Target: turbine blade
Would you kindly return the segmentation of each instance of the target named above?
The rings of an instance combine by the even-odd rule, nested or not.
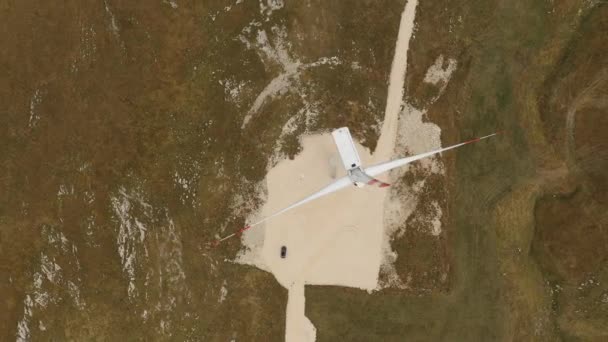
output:
[[[376,185],[381,188],[390,186],[390,184],[383,182],[375,178],[371,178],[373,179],[366,183],[369,185]]]
[[[373,177],[393,169],[413,162],[430,156],[466,145],[472,143],[497,135],[500,132],[496,132],[496,133],[466,141],[461,143],[444,148],[424,153],[417,155],[394,160],[382,163],[372,166],[365,168],[364,172]]]
[[[345,176],[329,184],[320,190],[300,200],[289,206],[274,213],[255,223],[250,225],[252,227],[256,225],[260,224],[271,218],[275,217],[297,207],[314,200],[342,189],[353,184],[348,176]]]
[[[274,213],[270,215],[265,217],[259,221],[248,225],[242,228],[238,231],[216,241],[214,244],[216,246],[221,242],[235,236],[242,234],[246,230],[265,222],[270,219],[309,202],[332,193],[340,190],[352,184],[351,180],[347,175],[329,184],[323,188],[316,192]]]

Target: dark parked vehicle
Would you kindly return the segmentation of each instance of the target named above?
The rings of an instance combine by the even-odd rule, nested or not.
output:
[[[280,254],[281,258],[285,258],[286,256],[287,250],[286,246],[282,246],[280,252]]]

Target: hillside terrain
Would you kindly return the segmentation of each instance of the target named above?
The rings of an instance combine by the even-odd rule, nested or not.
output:
[[[265,203],[265,174],[281,160],[294,159],[302,150],[301,137],[347,126],[361,145],[373,152],[379,141],[400,20],[406,0],[354,1],[194,1],[166,0],[142,3],[108,0],[51,2],[6,0],[0,3],[1,28],[0,129],[0,340],[284,341],[287,292],[269,272],[233,261],[247,248],[236,239],[211,250],[208,243],[240,228]],[[396,154],[417,152],[416,136],[433,133],[442,147],[501,130],[502,136],[446,154],[430,163],[415,163],[393,180],[391,195],[414,209],[394,225],[389,247],[396,253],[380,272],[381,287],[372,292],[338,286],[306,286],[306,314],[316,329],[316,341],[601,341],[608,340],[608,67],[608,4],[602,1],[579,0],[514,2],[510,1],[419,1],[409,48]]]

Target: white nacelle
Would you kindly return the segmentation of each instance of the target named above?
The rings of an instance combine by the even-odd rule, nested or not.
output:
[[[361,161],[350,133],[348,127],[343,127],[333,131],[332,135],[339,153],[344,166],[347,171],[361,166]]]

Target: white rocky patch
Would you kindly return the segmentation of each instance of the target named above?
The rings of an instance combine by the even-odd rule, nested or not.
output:
[[[419,203],[419,197],[425,189],[426,181],[421,179],[409,187],[393,187],[389,194],[389,200],[385,202],[385,238],[383,242],[384,259],[382,267],[383,280],[378,283],[378,290],[389,287],[406,288],[406,284],[399,278],[393,265],[398,256],[389,243],[394,239],[402,236],[407,228],[403,224],[415,211]],[[400,158],[406,155],[414,155],[441,148],[441,129],[436,125],[426,119],[426,111],[417,109],[405,102],[399,115],[397,138],[395,144],[395,151],[399,151],[394,158]],[[434,236],[439,236],[442,231],[441,224],[442,210],[437,201],[431,203],[434,215],[419,218],[430,227],[428,233]],[[416,162],[418,166],[422,169],[426,175],[435,174],[444,174],[444,165],[439,156],[432,156]],[[398,179],[404,176],[407,172],[411,172],[411,165],[396,169],[390,172],[391,179]]]
[[[30,341],[31,334],[29,326],[33,313],[33,308],[34,304],[32,300],[30,295],[26,295],[24,302],[24,314],[22,319],[18,322],[17,329],[16,342],[26,342]]]
[[[231,5],[227,5],[223,8],[222,9],[209,14],[208,17],[212,20],[210,21],[215,21],[220,14],[229,12],[231,9],[240,4],[245,0],[235,0]]]
[[[201,170],[205,169],[200,163],[199,161],[186,158],[179,158],[175,164],[175,169],[173,178],[176,191],[179,195],[181,203],[185,205],[194,205],[199,202],[198,193],[198,186],[201,175]],[[224,166],[218,166],[217,165],[218,169]]]
[[[434,212],[434,214],[431,218],[431,229],[432,227],[431,234],[434,236],[438,236],[441,234],[442,230],[441,224],[442,210],[438,202],[433,200],[432,204]]]
[[[96,32],[93,26],[86,26],[83,24],[80,29],[80,33],[79,52],[78,56],[73,59],[70,68],[70,73],[76,73],[80,70],[81,63],[91,62],[95,62],[97,57],[96,56],[97,51],[96,38]]]
[[[183,260],[182,249],[183,249],[180,236],[172,219],[166,216],[167,224],[161,228],[162,237],[159,238],[160,242],[160,248],[159,248],[163,266],[163,273],[166,275],[168,284],[170,289],[175,292],[179,292],[183,290],[185,279],[185,273],[182,266]],[[174,298],[169,300],[171,304],[171,308],[174,308],[175,300]]]
[[[227,99],[232,103],[240,107],[240,103],[242,94],[245,90],[250,82],[242,81],[239,82],[231,79],[226,79],[219,82],[224,88],[224,92]]]
[[[444,58],[441,54],[436,60],[434,64],[430,67],[425,75],[424,82],[431,84],[441,86],[438,94],[433,100],[433,101],[440,97],[443,93],[453,73],[457,67],[457,61],[454,59],[447,59],[447,65],[445,65]]]
[[[41,263],[41,270],[46,279],[52,283],[57,284],[61,279],[61,268],[54,260],[50,260],[49,257],[42,253],[40,261]]]
[[[282,0],[259,0],[260,8],[260,13],[268,18],[269,17],[271,16],[274,11],[282,9],[284,6],[284,1]]]
[[[86,233],[86,241],[87,245],[94,247],[98,247],[100,246],[99,242],[95,238],[95,215],[93,212],[86,220],[85,235]]]
[[[26,295],[23,302],[24,310],[23,316],[17,325],[16,341],[29,341],[31,337],[31,326],[34,313],[43,311],[51,305],[59,305],[63,297],[63,293],[67,293],[76,307],[81,310],[85,308],[85,302],[80,298],[79,278],[69,279],[66,275],[66,270],[70,270],[69,274],[77,274],[80,270],[80,265],[76,256],[77,248],[72,242],[68,240],[62,232],[52,227],[45,225],[42,229],[42,234],[45,245],[44,251],[40,254],[38,266],[32,277],[32,282],[26,290]],[[47,328],[39,320],[39,329],[43,331]]]
[[[228,292],[228,290],[226,286],[227,285],[225,279],[220,289],[220,296],[218,300],[219,303],[221,303],[226,299]]]
[[[436,125],[426,119],[426,112],[415,108],[411,105],[406,103],[399,117],[399,132],[397,136],[396,150],[400,151],[399,155],[414,155],[430,151],[441,148],[441,129]],[[424,169],[431,173],[441,173],[444,167],[437,156],[421,159],[420,163]],[[398,172],[409,169],[407,168],[398,170]]]
[[[242,128],[245,128],[253,116],[258,112],[265,102],[271,99],[284,94],[291,90],[300,93],[301,98],[305,100],[299,81],[299,75],[303,70],[324,65],[337,65],[342,62],[336,57],[323,57],[314,62],[308,63],[304,63],[291,57],[289,51],[291,46],[287,39],[287,32],[285,27],[275,26],[271,27],[272,39],[272,43],[265,30],[259,28],[259,23],[254,22],[245,27],[239,36],[240,41],[244,43],[247,48],[255,50],[268,69],[272,66],[278,65],[281,70],[280,74],[271,80],[269,84],[259,93],[247,113],[243,121]],[[255,35],[255,40],[250,37]]]
[[[110,8],[107,0],[104,0],[104,7],[106,12],[109,16],[110,20],[110,27],[113,34],[118,38],[120,38],[120,34],[118,25],[117,24],[116,19],[111,9]]]
[[[118,42],[120,47],[123,52],[126,52],[126,47],[121,37],[120,30],[119,25],[118,27],[117,21],[114,14],[109,5],[108,0],[104,0],[104,7],[107,14],[109,18],[109,27],[111,32],[115,37]]]
[[[183,249],[180,232],[166,208],[155,208],[146,200],[142,191],[121,187],[116,196],[111,197],[112,208],[118,221],[117,236],[117,246],[124,273],[128,280],[127,291],[130,300],[143,299],[143,305],[140,315],[146,320],[151,318],[161,322],[157,332],[166,336],[171,336],[174,317],[169,314],[177,307],[179,298],[189,299],[190,295],[186,282],[186,277],[183,267]]]
[[[40,89],[36,89],[33,94],[30,100],[30,110],[29,127],[35,127],[37,123],[40,119],[40,116],[37,110],[42,101],[42,94]]]
[[[59,197],[67,196],[69,195],[73,195],[74,193],[74,187],[73,185],[69,185],[61,184],[58,190],[57,195]]]
[[[172,336],[172,326],[176,317],[172,315],[176,308],[178,303],[178,298],[185,298],[187,301],[190,297],[190,293],[185,282],[186,278],[183,266],[182,244],[179,232],[172,219],[166,214],[164,221],[166,222],[156,229],[153,243],[157,246],[158,254],[158,259],[153,266],[152,261],[143,264],[149,268],[146,274],[145,295],[147,302],[146,317],[151,314],[161,321],[159,333],[168,336]],[[157,282],[156,291],[151,292],[150,287],[153,282]]]
[[[143,243],[145,239],[147,228],[139,219],[132,214],[133,207],[132,200],[140,208],[144,216],[151,220],[152,209],[151,205],[143,201],[141,193],[127,193],[125,188],[120,188],[118,196],[111,197],[111,202],[114,213],[119,221],[119,225],[117,237],[117,243],[118,251],[123,269],[129,281],[128,290],[127,288],[129,298],[133,300],[137,295],[136,287],[135,283],[136,279],[136,266],[139,258],[143,258],[148,255],[147,248]],[[144,256],[139,255],[138,251],[143,247]]]
[[[80,289],[74,282],[70,281],[67,282],[67,283],[70,296],[72,297],[76,306],[80,309],[84,309],[84,304],[80,296]]]
[[[163,0],[163,3],[170,5],[173,9],[177,9],[178,7],[177,1],[173,0]]]

